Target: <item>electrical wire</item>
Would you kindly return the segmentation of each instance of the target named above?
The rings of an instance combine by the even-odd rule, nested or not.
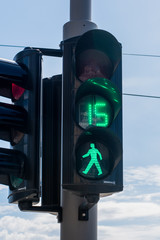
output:
[[[140,97],[151,98],[160,99],[160,96],[156,96],[146,95],[138,94],[126,93],[121,94],[125,96]],[[124,55],[129,56],[144,57],[149,57],[160,58],[160,55],[154,55],[146,54],[142,54],[126,53],[121,54]],[[24,48],[27,46],[16,45],[12,45],[0,44],[0,47],[4,47],[17,48]]]
[[[25,48],[27,46],[22,46],[14,45],[10,45],[0,44],[0,47],[4,47],[17,48]]]
[[[160,58],[160,55],[156,55],[144,54],[138,54],[128,53],[124,53],[122,54],[128,56],[132,56],[145,57],[149,57]]]
[[[152,98],[160,99],[160,96],[156,96],[146,95],[136,94],[126,93],[121,94],[127,96],[139,97]]]
[[[149,57],[160,58],[160,55],[146,54],[142,54],[128,53],[123,53],[122,55],[130,56],[145,57]],[[9,45],[4,44],[0,44],[0,47],[4,47],[19,48],[24,48],[27,46],[19,45],[11,45],[7,44]]]

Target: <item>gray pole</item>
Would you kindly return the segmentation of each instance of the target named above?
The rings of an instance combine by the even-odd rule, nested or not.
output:
[[[61,240],[97,240],[97,203],[89,210],[89,217],[88,221],[83,221],[78,220],[78,210],[80,205],[84,203],[84,198],[76,195],[69,191],[62,190],[62,205],[63,211],[61,227]],[[65,24],[63,28],[63,40],[66,40],[76,36],[79,36],[88,31],[92,29],[96,29],[97,25],[91,21],[91,0],[70,0],[70,21]]]
[[[92,29],[96,29],[97,27],[97,25],[95,23],[91,22],[91,0],[70,0],[70,21],[63,25],[63,40],[64,40],[77,36],[79,36],[88,31]]]
[[[75,0],[70,0],[70,19],[71,21],[80,20],[80,21],[82,20],[86,20],[91,21],[91,0],[81,0],[77,1]]]
[[[63,217],[61,225],[61,240],[97,240],[97,205],[95,204],[89,211],[89,220],[87,221],[79,221],[78,218],[78,209],[79,207],[84,201],[83,197],[79,197],[71,192],[67,191],[63,191],[63,200],[62,204],[63,210]]]

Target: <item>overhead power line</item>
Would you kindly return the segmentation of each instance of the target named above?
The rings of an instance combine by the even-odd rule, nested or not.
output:
[[[130,56],[145,57],[147,57],[160,58],[160,55],[159,55],[153,54],[155,55],[151,54],[141,54],[137,53],[139,54],[131,53],[123,53],[123,55]],[[4,44],[0,44],[0,47],[4,47],[19,48],[24,48],[28,46],[18,45],[14,45]]]
[[[127,93],[123,93],[123,95],[137,97],[142,97],[149,98],[153,98],[160,99],[160,96],[155,96],[147,95],[135,94]]]
[[[137,94],[127,93],[123,93],[124,96],[126,96],[139,97],[152,98],[160,99],[160,96],[153,96],[147,95]],[[124,53],[122,54],[125,55],[131,56],[146,57],[154,57],[159,58],[160,56],[160,55],[156,55],[142,54],[125,53]],[[12,45],[0,44],[0,47],[4,47],[19,48],[24,48],[27,46],[17,45]]]
[[[156,55],[144,54],[139,54],[127,53],[123,53],[123,55],[133,56],[144,57],[152,57],[159,58],[160,56],[160,55]]]
[[[0,44],[0,47],[5,47],[18,48],[25,48],[27,46],[15,45],[10,45]]]

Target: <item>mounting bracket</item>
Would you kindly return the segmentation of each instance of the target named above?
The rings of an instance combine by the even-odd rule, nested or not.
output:
[[[88,221],[89,219],[89,209],[91,209],[99,200],[99,194],[96,194],[92,195],[88,195],[84,196],[85,200],[79,207],[78,212],[78,220],[83,221]]]

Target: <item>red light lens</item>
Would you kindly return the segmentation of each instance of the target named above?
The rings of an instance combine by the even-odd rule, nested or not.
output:
[[[113,70],[113,66],[111,61],[107,55],[100,51],[94,49],[90,49],[84,51],[78,55],[77,54],[76,63],[76,74],[79,79],[80,80],[84,82],[85,81],[92,78],[105,78],[110,80]]]
[[[25,90],[25,89],[21,87],[16,85],[13,83],[12,84],[12,91],[13,99],[15,100],[19,100],[19,99],[23,94]]]

